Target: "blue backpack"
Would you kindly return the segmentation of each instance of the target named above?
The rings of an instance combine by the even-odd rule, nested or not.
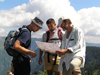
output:
[[[26,28],[20,28],[17,30],[10,30],[6,38],[5,39],[4,44],[4,48],[9,55],[15,57],[17,57],[20,53],[17,51],[13,49],[13,46],[18,37],[23,33],[20,32],[24,29],[28,29]]]

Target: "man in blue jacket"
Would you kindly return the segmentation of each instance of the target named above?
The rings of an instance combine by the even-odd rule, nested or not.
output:
[[[37,17],[35,17],[31,22],[29,25],[25,26],[22,27],[23,31],[22,29],[21,34],[15,42],[13,48],[14,49],[19,52],[20,52],[20,55],[18,57],[14,57],[13,60],[14,71],[14,75],[30,75],[30,57],[34,58],[35,56],[36,58],[36,53],[30,50],[31,48],[31,31],[35,32],[39,30],[41,27],[42,29],[43,21]]]
[[[85,44],[83,31],[78,27],[76,27],[73,25],[72,24],[71,20],[63,16],[64,17],[59,18],[58,23],[58,27],[61,27],[65,32],[63,39],[62,37],[62,42],[61,49],[60,51],[56,51],[57,54],[58,52],[59,56],[61,56],[60,62],[58,70],[61,71],[64,71],[62,72],[63,74],[64,75],[81,75],[81,71],[80,68],[84,67],[85,60],[85,56],[86,46]]]

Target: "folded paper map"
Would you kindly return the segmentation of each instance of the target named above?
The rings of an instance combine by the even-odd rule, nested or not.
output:
[[[58,44],[51,43],[43,42],[35,41],[39,48],[43,51],[47,51],[52,53],[56,53],[54,52],[60,50],[59,46],[58,45]]]

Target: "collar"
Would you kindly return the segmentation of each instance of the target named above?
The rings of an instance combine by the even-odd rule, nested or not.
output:
[[[56,28],[55,30],[51,31],[49,29],[50,34],[51,33],[53,32],[54,34],[57,29],[58,28]]]
[[[26,28],[31,32],[31,31],[27,26]]]

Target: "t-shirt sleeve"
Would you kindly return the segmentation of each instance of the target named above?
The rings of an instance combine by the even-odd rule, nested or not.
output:
[[[47,34],[45,32],[42,36],[42,38],[41,42],[46,42],[47,36]]]
[[[24,44],[27,44],[27,42],[30,38],[30,33],[27,31],[23,31],[21,35],[19,36],[17,40],[18,40]]]

